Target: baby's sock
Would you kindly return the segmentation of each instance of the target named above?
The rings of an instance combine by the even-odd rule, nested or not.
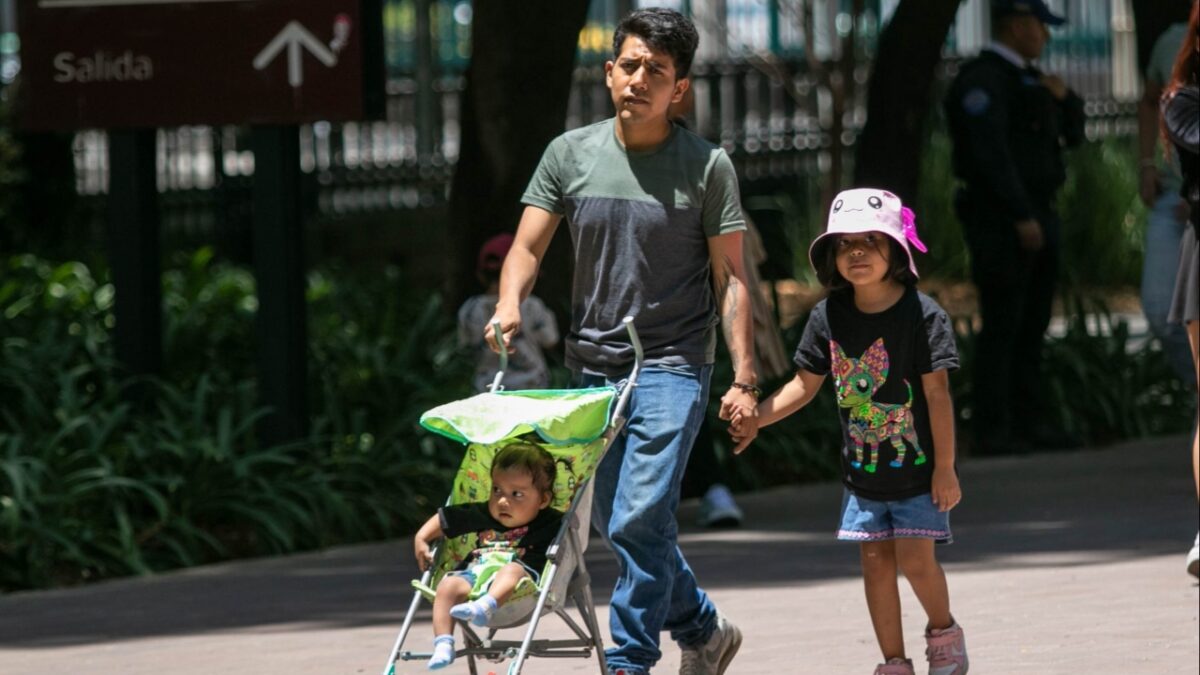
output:
[[[434,651],[433,656],[429,661],[427,665],[429,670],[437,670],[445,667],[453,662],[455,657],[455,641],[453,635],[446,634],[437,636],[434,638]]]
[[[458,620],[468,620],[476,626],[485,626],[490,618],[497,608],[497,601],[491,595],[485,595],[476,601],[458,604],[451,608],[450,615]]]

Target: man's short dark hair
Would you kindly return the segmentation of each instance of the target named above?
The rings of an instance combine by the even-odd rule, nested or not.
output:
[[[816,273],[819,281],[824,287],[833,290],[849,287],[850,283],[841,275],[837,268],[838,247],[835,241],[824,247],[824,254],[820,260],[815,261]],[[885,278],[893,279],[904,285],[914,285],[917,281],[909,266],[909,253],[895,240],[885,235],[879,237],[887,241],[889,248],[888,256],[889,264]]]
[[[691,21],[675,10],[662,8],[648,8],[632,12],[619,23],[614,33],[613,40],[614,59],[619,57],[624,42],[630,36],[636,36],[643,40],[653,49],[667,53],[672,57],[676,73],[676,79],[687,78],[699,41],[697,30]]]

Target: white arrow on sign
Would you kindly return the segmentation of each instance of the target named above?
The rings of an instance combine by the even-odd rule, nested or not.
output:
[[[285,47],[287,47],[288,73],[288,82],[295,89],[303,84],[301,46],[306,49],[323,64],[328,67],[334,67],[337,63],[337,55],[322,43],[297,21],[290,21],[254,58],[253,65],[256,70],[264,70]]]

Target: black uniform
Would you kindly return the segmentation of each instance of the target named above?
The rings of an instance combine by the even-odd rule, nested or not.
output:
[[[1036,424],[1039,416],[1040,356],[1044,332],[1048,325],[1058,272],[1061,225],[1051,205],[1066,176],[1061,148],[1080,144],[1084,135],[1083,101],[1072,91],[1060,102],[1040,83],[1041,73],[1031,67],[1021,68],[989,49],[964,65],[951,86],[945,105],[953,146],[954,173],[965,183],[956,196],[956,211],[964,226],[983,323],[976,352],[973,415],[977,439],[989,444],[1000,443]],[[1042,228],[1045,245],[1039,252],[1021,249],[1015,223],[1028,218],[1036,219]]]

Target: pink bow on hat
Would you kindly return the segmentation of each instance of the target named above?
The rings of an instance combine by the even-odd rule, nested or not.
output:
[[[913,246],[923,253],[928,251],[927,246],[918,238],[915,222],[915,214],[909,207],[902,207],[901,212],[902,230],[905,237]]]

